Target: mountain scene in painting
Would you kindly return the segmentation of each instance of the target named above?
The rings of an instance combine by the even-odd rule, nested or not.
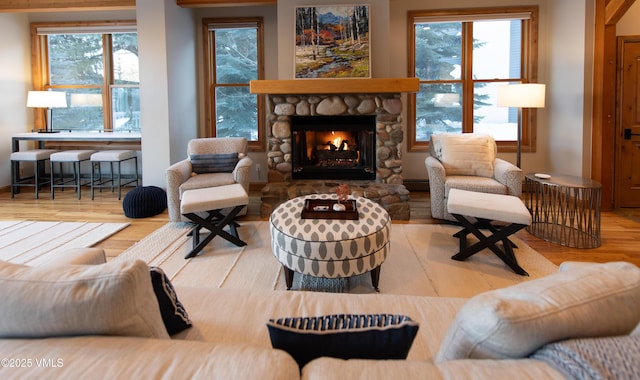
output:
[[[323,7],[296,7],[295,73],[295,78],[337,78],[370,77],[369,18],[368,6],[325,6]]]

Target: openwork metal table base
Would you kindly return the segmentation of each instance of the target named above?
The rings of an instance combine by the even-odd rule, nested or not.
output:
[[[601,184],[596,181],[579,177],[552,174],[550,178],[545,179],[537,177],[533,174],[526,174],[525,179],[525,203],[532,215],[532,224],[525,229],[535,236],[547,241],[574,248],[595,248],[601,246],[600,219],[601,197]]]

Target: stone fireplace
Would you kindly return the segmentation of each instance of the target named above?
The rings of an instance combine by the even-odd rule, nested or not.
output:
[[[403,184],[402,154],[405,130],[401,115],[403,110],[402,93],[418,91],[418,78],[373,78],[369,79],[297,80],[260,80],[251,82],[251,93],[267,95],[267,149],[268,183],[262,190],[261,216],[266,217],[282,202],[298,196],[319,193],[332,193],[340,183],[350,183],[352,195],[365,197],[379,203],[389,212],[392,219],[406,220],[410,217],[409,192]],[[324,133],[335,132],[339,130],[346,133],[338,140]],[[309,124],[319,129],[312,139],[308,137]],[[302,169],[303,175],[299,175],[302,162],[310,167]],[[372,127],[366,127],[362,120],[370,120]],[[357,120],[352,127],[343,122]],[[302,120],[308,125],[301,128],[297,125]]]
[[[375,159],[374,173],[367,178],[347,177],[354,179],[373,179],[381,183],[402,184],[402,165],[401,154],[404,137],[404,129],[401,118],[402,104],[400,94],[386,94],[304,95],[268,95],[268,119],[270,134],[268,138],[268,182],[285,182],[294,179],[293,153],[295,141],[291,123],[292,118],[299,121],[299,117],[318,117],[326,119],[327,116],[371,116],[374,122],[375,144],[373,155]],[[314,178],[319,179],[327,179],[331,176],[324,173]],[[332,179],[345,179],[336,176]]]

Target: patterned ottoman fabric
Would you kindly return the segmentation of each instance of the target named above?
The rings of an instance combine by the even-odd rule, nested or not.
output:
[[[302,219],[301,214],[306,198],[335,199],[335,195],[321,194],[295,198],[280,205],[272,214],[270,220],[271,226],[272,250],[279,262],[286,267],[298,273],[327,278],[349,277],[365,273],[381,265],[385,260],[389,250],[390,219],[388,214],[379,204],[362,197],[356,198],[359,220],[321,219]]]

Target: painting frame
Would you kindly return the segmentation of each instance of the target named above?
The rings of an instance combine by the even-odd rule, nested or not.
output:
[[[294,33],[294,79],[301,79],[371,78],[370,19],[370,6],[366,4],[295,6]]]

